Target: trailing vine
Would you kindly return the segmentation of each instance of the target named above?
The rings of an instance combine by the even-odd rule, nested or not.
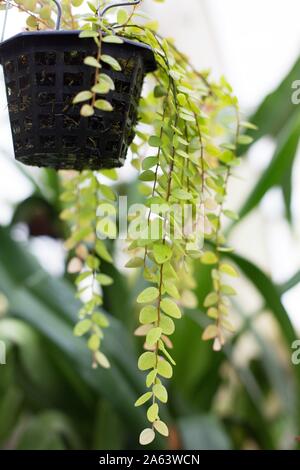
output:
[[[170,351],[173,346],[170,337],[175,332],[175,323],[182,317],[184,307],[197,307],[197,302],[194,293],[193,267],[199,262],[211,266],[212,290],[205,299],[204,306],[211,321],[204,331],[203,340],[213,340],[213,348],[220,351],[225,341],[225,332],[235,330],[227,318],[230,308],[230,297],[236,292],[226,279],[239,275],[234,267],[222,259],[229,249],[222,231],[224,217],[235,218],[236,214],[225,207],[229,179],[238,163],[237,146],[249,143],[239,131],[250,124],[241,122],[238,109],[238,101],[223,76],[219,82],[211,80],[208,73],[197,71],[171,41],[161,37],[155,30],[152,22],[141,21],[137,11],[137,5],[132,6],[130,12],[119,7],[111,17],[101,14],[107,2],[87,2],[88,14],[74,14],[72,8],[82,5],[82,0],[63,0],[63,23],[65,28],[79,28],[81,39],[92,38],[97,46],[97,54],[84,57],[84,63],[94,69],[94,79],[90,89],[80,91],[73,99],[74,104],[80,103],[82,116],[91,117],[97,109],[106,112],[114,111],[108,95],[115,87],[114,80],[101,70],[104,63],[116,72],[123,68],[116,58],[103,53],[103,43],[122,43],[125,37],[152,47],[157,65],[147,84],[148,93],[143,95],[139,107],[140,125],[136,131],[137,138],[131,143],[132,163],[139,173],[140,190],[145,200],[146,209],[134,227],[140,229],[129,231],[128,244],[129,260],[126,267],[142,269],[146,286],[137,297],[140,324],[135,334],[144,338],[144,352],[139,356],[138,367],[145,375],[145,392],[137,399],[135,406],[147,405],[146,415],[150,424],[140,433],[140,443],[144,445],[152,442],[157,432],[166,437],[169,433],[168,426],[161,418],[161,405],[168,401],[168,389],[166,380],[172,377],[175,362]],[[110,185],[103,184],[103,175],[116,179],[115,170],[102,172],[86,170],[80,173],[67,172],[62,175],[64,190],[61,197],[65,207],[61,215],[70,227],[70,236],[64,245],[71,255],[68,265],[69,272],[76,275],[77,294],[83,303],[74,331],[77,336],[87,335],[93,365],[109,366],[109,360],[100,350],[103,338],[103,331],[110,323],[101,310],[102,300],[101,287],[114,281],[101,270],[101,258],[108,262],[113,261],[102,238],[116,238],[117,229],[110,216],[116,217],[116,196]],[[28,29],[54,28],[52,1],[20,1],[10,3],[30,15],[27,24]]]
[[[105,217],[99,217],[99,211],[102,205],[114,212],[115,210],[113,202],[115,198],[114,193],[110,187],[100,183],[100,172],[85,171],[79,174],[66,176],[63,182],[64,186],[64,191],[61,196],[62,202],[68,204],[61,214],[61,218],[69,224],[71,231],[70,237],[65,241],[65,246],[73,255],[68,264],[68,271],[76,276],[75,283],[77,287],[77,296],[84,302],[79,314],[80,320],[74,328],[74,334],[77,336],[90,335],[87,344],[93,355],[93,366],[101,365],[106,368],[110,366],[108,358],[99,350],[103,335],[103,329],[109,327],[109,322],[107,318],[98,308],[102,305],[101,286],[107,286],[113,282],[112,278],[100,272],[101,258],[107,262],[113,262],[103,240],[99,239],[99,234],[109,236],[113,234],[108,231],[115,228],[107,225]],[[106,175],[110,174],[115,177],[112,171]]]

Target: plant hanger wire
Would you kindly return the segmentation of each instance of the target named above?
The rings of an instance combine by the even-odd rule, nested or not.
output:
[[[3,23],[2,29],[0,42],[3,42],[5,34],[6,26],[8,17],[8,13],[9,7],[10,5],[8,0],[5,0],[6,2],[4,18]]]
[[[135,0],[131,2],[121,2],[114,4],[110,4],[105,7],[101,10],[99,8],[99,17],[103,17],[110,9],[118,7],[132,6],[136,6],[141,3],[141,0]],[[9,0],[5,0],[6,5],[3,23],[1,35],[0,42],[3,42],[4,39],[7,22],[8,16],[8,11],[10,7],[10,2]],[[53,0],[57,8],[57,16],[55,28],[56,30],[60,30],[62,14],[62,8],[59,0]]]
[[[110,4],[103,8],[101,11],[99,9],[99,16],[102,17],[107,13],[110,9],[118,7],[133,6],[135,6],[141,3],[142,0],[133,0],[135,1],[127,2],[121,2],[114,4]]]

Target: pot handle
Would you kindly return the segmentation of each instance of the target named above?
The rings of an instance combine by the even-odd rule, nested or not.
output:
[[[132,0],[134,1],[130,1],[122,2],[114,4],[110,4],[107,6],[101,11],[99,9],[99,16],[103,17],[105,13],[112,8],[124,6],[134,6],[139,4],[140,2],[141,4],[141,0]]]

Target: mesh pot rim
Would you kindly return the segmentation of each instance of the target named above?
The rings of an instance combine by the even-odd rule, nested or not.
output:
[[[32,45],[37,42],[43,37],[44,40],[49,39],[49,46],[55,44],[55,41],[64,37],[67,39],[69,37],[71,38],[78,37],[81,31],[79,30],[48,30],[46,31],[39,31],[21,32],[7,39],[0,44],[0,64],[2,64],[3,56],[8,49],[12,48],[16,48],[21,39],[24,45],[26,43]],[[158,68],[154,56],[154,54],[150,46],[122,37],[124,43],[115,45],[122,47],[129,47],[135,49],[139,49],[140,54],[143,56],[144,65],[146,73],[153,72]]]
[[[121,71],[114,71],[103,63],[103,70],[114,80],[115,86],[107,95],[107,99],[113,106],[111,114],[97,109],[91,118],[83,118],[80,114],[80,105],[71,102],[78,91],[89,88],[95,80],[93,69],[84,64],[84,57],[97,53],[97,46],[93,38],[79,39],[79,31],[62,31],[24,32],[10,38],[0,45],[10,120],[16,160],[32,166],[51,167],[57,169],[74,169],[81,170],[85,168],[97,169],[123,166],[128,148],[135,134],[135,127],[138,116],[138,105],[145,73],[157,69],[152,49],[140,43],[128,40],[123,43],[103,43],[104,53],[115,57],[121,65]]]

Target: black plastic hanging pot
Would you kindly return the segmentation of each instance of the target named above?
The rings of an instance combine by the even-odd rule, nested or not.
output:
[[[28,165],[61,169],[96,169],[118,167],[124,164],[128,147],[134,138],[134,129],[137,119],[137,109],[145,74],[157,68],[152,50],[147,46],[125,39],[123,44],[102,43],[102,53],[113,56],[120,63],[122,71],[114,71],[103,63],[102,70],[114,80],[115,90],[104,96],[112,105],[113,111],[107,112],[96,109],[94,115],[87,118],[80,115],[81,104],[72,104],[74,96],[80,91],[90,89],[94,81],[95,69],[83,63],[84,57],[97,54],[97,47],[93,39],[79,38],[79,31],[58,31],[22,32],[0,44],[0,61],[3,66],[15,155],[16,160]]]

